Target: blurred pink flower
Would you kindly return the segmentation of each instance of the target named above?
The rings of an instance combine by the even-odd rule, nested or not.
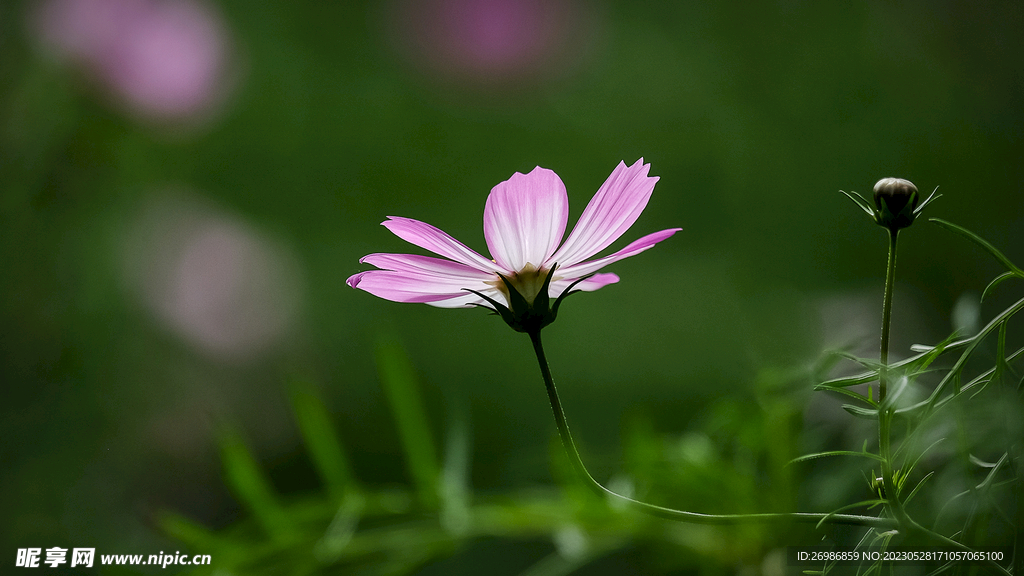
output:
[[[229,41],[221,18],[210,6],[195,0],[47,0],[35,14],[35,24],[42,41],[61,57],[77,63],[135,113],[141,116],[161,120],[187,120],[206,113],[221,100],[229,75],[228,66]]]
[[[301,297],[300,273],[294,258],[285,248],[237,217],[224,213],[189,195],[163,193],[148,199],[123,245],[126,277],[130,288],[162,324],[210,355],[229,360],[248,359],[280,345],[295,323]]]
[[[489,260],[442,231],[426,223],[406,218],[390,217],[382,224],[400,238],[448,259],[408,254],[370,254],[359,261],[380,268],[352,275],[346,282],[351,286],[395,302],[419,302],[441,307],[493,306],[503,300],[513,309],[515,296],[510,297],[509,286],[513,287],[530,307],[546,285],[549,297],[559,297],[568,289],[592,291],[619,280],[617,275],[609,273],[594,274],[607,265],[642,252],[674,234],[679,228],[668,229],[644,236],[611,255],[586,261],[611,244],[630,228],[646,207],[658,178],[648,176],[650,166],[641,159],[629,167],[621,162],[593,197],[565,242],[559,246],[567,224],[568,200],[563,183],[553,171],[539,167],[527,174],[518,173],[493,188],[486,202],[484,214],[485,239],[493,260]]]
[[[408,57],[445,76],[458,76],[485,83],[502,83],[545,72],[571,61],[582,52],[589,30],[589,13],[581,3],[570,0],[399,0],[394,7],[397,41]]]

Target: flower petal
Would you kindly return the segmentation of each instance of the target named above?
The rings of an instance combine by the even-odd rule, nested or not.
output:
[[[664,230],[647,235],[633,242],[622,249],[608,256],[596,260],[558,268],[558,273],[567,277],[580,277],[598,270],[611,263],[640,253],[652,247],[659,242],[671,236],[682,229],[674,228]]]
[[[620,278],[616,274],[610,273],[601,273],[593,276],[575,285],[571,290],[593,291],[610,284],[618,282]],[[567,278],[560,280],[556,280],[551,283],[549,289],[549,297],[556,298],[562,294],[579,276],[572,278]]]
[[[504,270],[441,230],[427,223],[408,218],[389,216],[387,221],[381,223],[398,237],[420,247],[465,265],[482,271],[497,272],[505,272]]]
[[[448,260],[426,256],[409,254],[374,253],[360,259],[360,263],[370,264],[380,269],[441,278],[456,279],[461,279],[475,284],[484,281],[497,279],[493,273],[481,271],[473,267]]]
[[[607,247],[629,229],[646,207],[658,177],[648,177],[650,165],[644,164],[642,158],[629,167],[620,162],[589,203],[567,239],[549,261],[558,263],[564,267],[579,263]]]
[[[478,304],[490,309],[492,306],[483,299],[472,293],[461,296],[439,301],[426,302],[430,305],[441,308],[467,308]],[[489,291],[481,290],[480,292],[487,295],[500,303],[503,299],[497,290]]]
[[[481,281],[468,281],[464,278],[439,276],[434,274],[420,273],[407,271],[372,270],[356,274],[346,281],[351,287],[361,289],[381,298],[397,302],[408,302],[427,303],[445,300],[466,295],[465,289],[468,288],[480,291],[493,288]]]
[[[529,174],[515,173],[510,179],[495,186],[487,198],[484,216],[484,232],[489,251],[497,264],[511,272],[522,270],[528,262],[539,268],[554,252],[565,231],[568,211],[568,201],[564,185],[554,172],[537,166]]]

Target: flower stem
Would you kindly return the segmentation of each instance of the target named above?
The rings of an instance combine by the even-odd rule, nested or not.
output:
[[[899,499],[895,483],[891,447],[891,425],[893,414],[891,402],[886,402],[888,378],[888,360],[892,306],[897,248],[898,229],[889,229],[890,238],[883,305],[879,377],[879,405],[878,416],[879,452],[882,459],[882,478],[886,501],[891,513],[902,527],[909,528],[915,524],[908,516]]]
[[[889,511],[896,521],[900,530],[909,535],[920,536],[937,544],[951,547],[966,551],[973,551],[968,546],[923,527],[910,517],[899,498],[895,481],[891,444],[891,427],[895,409],[890,398],[887,403],[888,361],[892,306],[897,248],[898,228],[891,228],[888,233],[890,238],[883,305],[882,326],[880,350],[878,420],[879,454],[882,460],[881,464],[884,495]],[[1003,574],[1010,574],[1006,569],[993,562],[985,562],[988,566]]]
[[[893,290],[894,284],[898,229],[889,229],[889,235],[890,239],[885,287],[883,299],[883,310],[880,355],[879,401],[880,405],[885,399],[887,391],[887,373]]]
[[[788,522],[795,521],[811,523],[825,523],[867,526],[886,529],[891,528],[895,525],[890,519],[867,516],[844,514],[804,513],[770,513],[713,515],[672,509],[643,502],[613,492],[595,480],[584,465],[572,437],[555,387],[541,342],[540,329],[529,332],[545,384],[556,424],[564,450],[577,474],[591,490],[601,497],[622,502],[635,510],[654,516],[678,521],[702,524],[734,524],[754,522]]]

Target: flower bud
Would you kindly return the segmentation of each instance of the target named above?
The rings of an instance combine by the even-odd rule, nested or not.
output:
[[[874,187],[874,201],[877,211],[877,220],[878,224],[891,230],[896,230],[910,226],[916,217],[915,211],[919,198],[917,187],[911,182],[905,179],[889,177],[879,180]]]

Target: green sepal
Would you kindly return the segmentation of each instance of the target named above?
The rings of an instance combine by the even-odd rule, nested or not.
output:
[[[560,305],[564,299],[571,295],[583,290],[573,290],[574,287],[585,280],[589,279],[596,274],[596,272],[584,276],[571,283],[559,296],[556,300],[554,305],[552,308],[552,318],[556,317]]]
[[[915,190],[898,213],[892,213],[884,196],[876,197],[881,205],[877,213],[876,221],[879,225],[892,230],[896,230],[908,227],[913,223],[918,213],[915,209],[918,192]]]
[[[915,217],[921,213],[927,205],[936,200],[942,196],[941,194],[937,194],[938,186],[936,186],[932,193],[922,202],[918,205],[914,212]]]
[[[870,202],[859,193],[855,192],[850,193],[842,190],[839,191],[846,196],[863,210],[877,223],[878,221],[878,217],[875,209],[871,206]]]
[[[527,302],[525,298],[515,287],[511,281],[502,274],[497,274],[507,289],[510,306],[505,305],[475,290],[469,289],[463,289],[484,299],[505,322],[516,331],[527,333],[538,331],[555,321],[561,302],[569,295],[578,291],[572,290],[576,285],[594,275],[593,273],[580,278],[573,282],[558,296],[553,306],[550,305],[549,288],[557,266],[553,264],[543,282],[541,287],[532,304]],[[480,307],[489,308],[481,304],[473,304]]]

